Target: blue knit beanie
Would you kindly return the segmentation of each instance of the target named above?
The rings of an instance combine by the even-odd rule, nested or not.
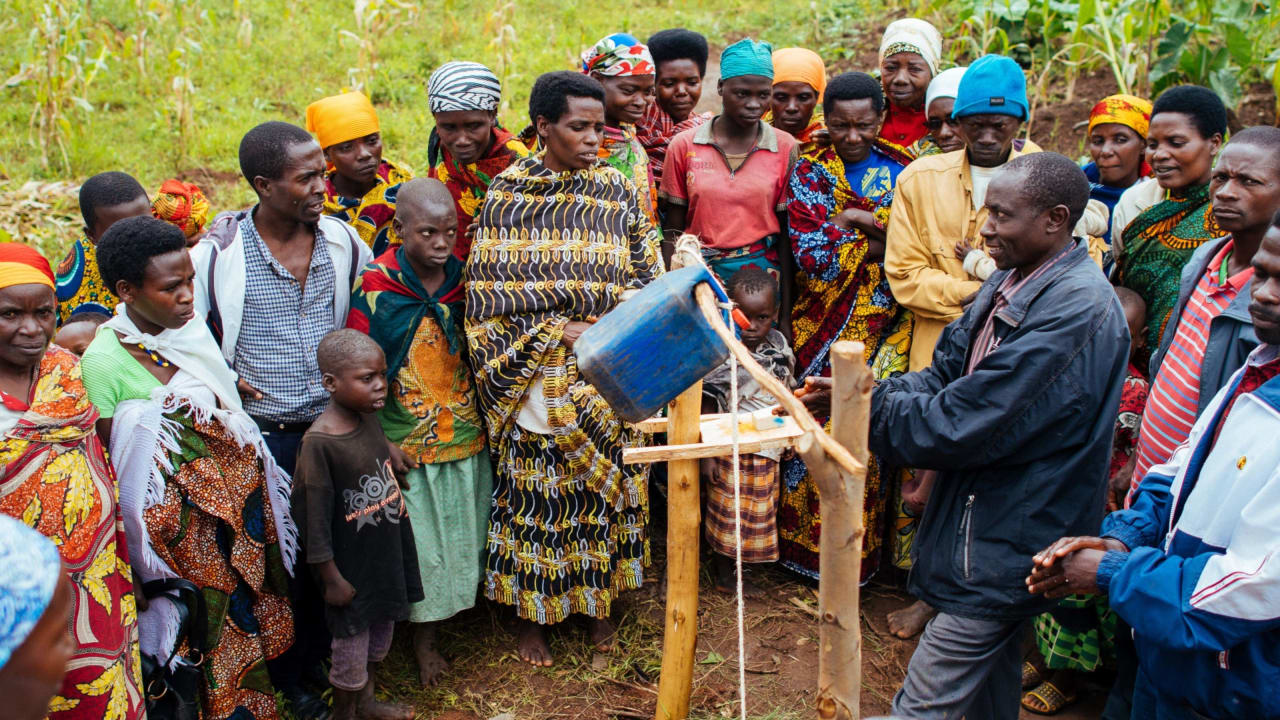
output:
[[[1025,121],[1028,115],[1028,104],[1025,75],[1019,65],[1009,57],[992,54],[983,56],[969,66],[960,82],[953,109],[953,117],[958,119],[967,116],[986,114],[1009,115]]]

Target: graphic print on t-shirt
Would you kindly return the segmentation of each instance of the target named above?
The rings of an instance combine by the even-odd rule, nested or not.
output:
[[[344,519],[348,522],[356,521],[356,532],[367,525],[378,526],[383,520],[398,524],[405,511],[399,488],[392,469],[389,458],[374,475],[363,475],[357,483],[359,489],[347,489],[342,493],[345,510]]]

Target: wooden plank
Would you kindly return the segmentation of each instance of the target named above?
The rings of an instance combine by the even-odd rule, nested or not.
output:
[[[680,445],[669,445],[624,449],[622,461],[626,464],[640,464],[698,459],[732,455],[732,442],[714,443],[704,443],[700,442]],[[739,443],[740,453],[746,454],[767,450],[791,447],[796,444],[798,437],[780,437]]]

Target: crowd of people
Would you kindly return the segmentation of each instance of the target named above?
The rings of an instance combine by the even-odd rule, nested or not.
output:
[[[419,174],[385,157],[377,110],[359,91],[316,99],[300,124],[266,121],[243,135],[238,162],[257,204],[214,216],[198,187],[170,179],[153,198],[123,170],[94,175],[79,190],[85,231],[57,267],[25,244],[0,243],[0,580],[0,684],[19,719],[272,718],[413,718],[412,708],[377,697],[373,680],[398,628],[408,631],[424,687],[449,671],[436,643],[438,625],[484,598],[514,611],[518,657],[535,666],[553,665],[547,630],[578,615],[598,652],[614,647],[613,600],[645,582],[650,562],[650,497],[660,483],[622,452],[650,441],[578,373],[574,344],[592,324],[667,270],[677,237],[691,233],[741,315],[743,344],[821,418],[830,418],[832,343],[858,340],[874,375],[862,577],[905,578],[916,603],[886,618],[895,636],[922,634],[892,708],[900,718],[1017,718],[1020,708],[1053,715],[1078,699],[1088,672],[1116,669],[1104,718],[1280,718],[1280,444],[1280,302],[1280,127],[1228,130],[1226,107],[1209,88],[1177,85],[1151,101],[1123,94],[1099,99],[1086,121],[1087,165],[1039,148],[1021,133],[1029,111],[1024,69],[1000,54],[944,69],[942,37],[928,21],[906,18],[886,28],[875,73],[829,73],[816,52],[741,39],[719,55],[719,113],[699,113],[710,54],[705,37],[685,29],[607,36],[583,52],[580,68],[540,75],[529,93],[529,125],[514,134],[497,122],[502,86],[479,62],[446,62],[429,76],[429,169]],[[767,451],[705,462],[705,538],[717,590],[760,591],[733,563],[776,563],[805,578],[819,578],[820,494],[801,458]],[[704,412],[759,411],[775,402],[754,380],[724,365],[704,380]]]

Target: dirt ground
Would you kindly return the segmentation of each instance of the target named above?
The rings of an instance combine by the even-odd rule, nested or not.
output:
[[[485,720],[506,715],[503,720],[653,718],[661,659],[663,607],[658,570],[662,565],[659,549],[644,588],[623,595],[614,616],[620,620],[620,645],[608,656],[592,651],[582,626],[572,622],[553,631],[551,643],[557,662],[551,669],[533,668],[522,663],[514,652],[513,620],[508,610],[484,604],[446,623],[442,629],[441,650],[453,664],[438,688],[419,688],[407,628],[399,632],[393,651],[380,674],[381,690],[388,696],[414,705],[420,719]],[[781,570],[768,569],[754,576],[766,591],[762,599],[746,601],[746,659],[749,717],[761,720],[812,718],[817,668],[816,589]],[[701,719],[738,717],[736,624],[733,597],[715,592],[704,569],[699,612],[699,631],[690,718]],[[863,590],[863,717],[887,714],[916,643],[890,636],[884,614],[909,604],[911,598],[894,587],[873,582]],[[1107,688],[1098,684],[1080,703],[1055,717],[1071,720],[1097,719]]]

